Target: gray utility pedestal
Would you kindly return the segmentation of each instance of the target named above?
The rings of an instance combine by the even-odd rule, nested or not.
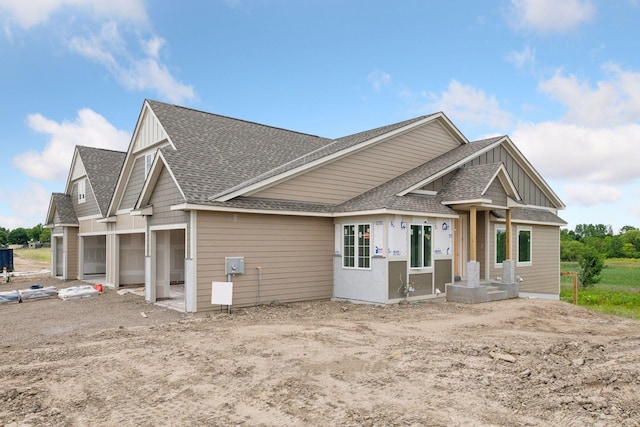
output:
[[[501,281],[497,280],[483,281],[479,280],[479,263],[471,261],[467,265],[467,270],[468,276],[466,281],[459,281],[452,283],[446,284],[446,301],[451,302],[469,303],[471,304],[515,298],[519,298],[519,282],[514,276],[514,265],[512,260],[505,260],[503,263],[503,277]]]

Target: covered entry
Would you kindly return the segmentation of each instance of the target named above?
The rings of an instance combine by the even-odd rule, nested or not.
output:
[[[184,292],[186,247],[185,242],[185,228],[179,229],[163,229],[151,230],[150,249],[150,281],[147,287],[147,300],[154,302],[159,301],[166,301],[167,305],[180,310],[185,310]]]

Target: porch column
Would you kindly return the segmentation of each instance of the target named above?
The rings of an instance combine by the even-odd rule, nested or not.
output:
[[[477,244],[477,224],[476,226],[477,220],[477,209],[474,205],[470,209],[470,261],[477,261],[477,252],[476,248]]]
[[[512,252],[511,229],[511,213],[510,209],[506,209],[506,236],[505,234],[506,241],[506,250],[505,259],[507,260],[511,260],[512,258]]]

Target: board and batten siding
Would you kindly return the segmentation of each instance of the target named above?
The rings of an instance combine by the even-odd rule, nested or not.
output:
[[[142,156],[135,159],[133,167],[127,183],[126,188],[122,197],[121,202],[118,208],[119,210],[128,209],[132,209],[137,201],[143,186],[145,178],[145,157]]]
[[[555,208],[553,204],[531,178],[520,166],[502,145],[482,154],[464,165],[479,165],[499,163],[503,163],[507,172],[510,176],[524,204],[532,205]]]
[[[554,226],[520,224],[512,222],[511,244],[512,258],[516,261],[515,274],[525,279],[520,285],[520,292],[529,293],[537,293],[558,295],[560,283],[560,227]],[[517,266],[518,227],[531,229],[532,249],[531,266]],[[490,229],[492,234],[491,238],[490,273],[491,278],[501,277],[503,273],[501,267],[495,268],[495,228],[505,228],[505,222],[492,223]]]
[[[81,178],[81,179],[73,183],[71,198],[78,218],[101,214],[92,188],[89,180],[85,178]],[[78,202],[78,181],[83,180],[85,181],[85,200],[82,204]]]
[[[438,121],[425,125],[315,169],[261,191],[255,192],[252,196],[265,198],[332,203],[340,203],[350,199],[436,157],[461,145],[444,128]]]
[[[258,280],[260,271],[260,294],[259,303],[286,302],[331,298],[333,293],[333,271],[334,231],[333,219],[292,216],[203,212],[199,211],[197,218],[197,311],[206,311],[220,308],[211,304],[211,291],[212,281],[227,281],[225,270],[225,257],[244,257],[245,274],[233,276],[233,306],[246,306],[255,304],[258,296]]]
[[[149,110],[145,110],[138,129],[132,152],[136,153],[162,140],[167,139],[167,135],[163,127],[155,117]]]

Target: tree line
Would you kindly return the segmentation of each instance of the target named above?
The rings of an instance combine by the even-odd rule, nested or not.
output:
[[[561,229],[561,261],[579,261],[586,251],[594,251],[606,258],[640,258],[640,229],[629,225],[622,227],[618,233],[614,234],[611,225],[597,224],[578,224],[574,230]]]
[[[0,245],[3,246],[16,244],[25,245],[29,243],[38,241],[42,243],[49,243],[51,239],[51,229],[47,228],[44,228],[42,224],[39,224],[31,228],[25,228],[21,227],[10,230],[0,226]]]

